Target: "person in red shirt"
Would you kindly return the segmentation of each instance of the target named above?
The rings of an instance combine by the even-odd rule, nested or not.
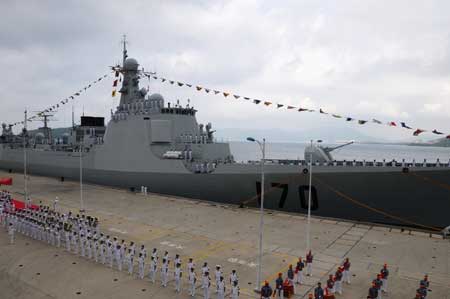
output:
[[[327,287],[330,293],[333,294],[335,293],[335,283],[332,273],[331,275],[330,273],[329,278],[327,281]]]
[[[307,276],[311,276],[312,274],[312,270],[313,256],[311,250],[309,250],[308,254],[306,256],[306,264],[307,268],[306,273]]]

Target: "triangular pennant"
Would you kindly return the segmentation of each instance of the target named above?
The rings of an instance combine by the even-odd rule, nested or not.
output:
[[[346,121],[353,121],[354,119],[350,117],[348,117],[347,116]]]
[[[196,86],[197,91],[201,91],[203,87],[199,86]]]
[[[280,108],[284,106],[284,104],[277,104],[277,108]]]
[[[102,77],[105,78],[109,75],[107,74],[106,74]]]
[[[182,87],[184,84],[185,83],[179,82],[177,82],[178,86]]]
[[[447,134],[446,139],[450,139],[450,135],[448,135]]]
[[[426,131],[424,130],[418,129],[414,131],[413,134],[415,136],[417,136],[422,133]]]
[[[169,80],[170,85],[171,84],[174,84],[175,81],[171,80]]]
[[[296,107],[292,106],[287,106],[287,109],[294,109]]]
[[[248,97],[244,97],[245,100],[250,100],[250,98]]]
[[[332,114],[333,117],[338,118],[342,118],[342,116],[336,114]]]
[[[270,103],[272,102],[266,101],[265,100],[264,105],[269,106],[273,103]]]
[[[254,98],[253,103],[258,104],[262,101],[260,100],[255,99]]]
[[[102,77],[97,80],[100,81],[103,79],[103,78]]]
[[[319,112],[322,114],[329,114],[325,112],[324,112],[320,107]]]
[[[74,96],[70,96],[69,98],[74,99]]]
[[[186,86],[191,87],[192,87],[192,84],[186,84]]]
[[[388,123],[389,126],[397,126],[396,123],[391,121],[391,122]]]
[[[206,93],[209,93],[210,91],[211,90],[206,88],[204,89]]]
[[[238,95],[233,95],[235,99],[239,99],[241,97]]]
[[[214,90],[214,92],[216,95],[220,93],[220,91],[216,90]]]
[[[230,93],[224,92],[223,93],[224,97],[227,97],[229,94]]]
[[[165,78],[161,78],[161,81],[164,82],[168,79]]]
[[[382,122],[376,119],[371,120],[375,123],[380,124],[382,124]]]
[[[365,120],[358,120],[358,124],[362,125],[368,122]]]
[[[445,133],[440,132],[435,129],[431,132],[438,135],[441,135]]]
[[[308,109],[304,108],[299,108],[298,110],[299,112],[308,111]]]
[[[157,80],[159,78],[156,76],[152,76],[153,79]]]
[[[412,129],[412,128],[406,125],[405,122],[401,122],[401,126],[404,128],[408,129]]]
[[[78,96],[81,94],[78,92],[73,95]]]

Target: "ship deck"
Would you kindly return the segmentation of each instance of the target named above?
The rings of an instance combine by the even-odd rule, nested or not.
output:
[[[102,230],[121,239],[145,244],[148,251],[157,246],[160,254],[167,249],[172,257],[179,252],[184,264],[190,256],[197,264],[197,276],[202,263],[206,260],[212,270],[216,264],[222,265],[227,280],[232,268],[238,271],[242,298],[260,298],[252,291],[255,285],[257,266],[259,210],[243,209],[233,206],[151,194],[145,196],[120,189],[84,184],[84,203],[88,214],[99,217]],[[385,262],[389,265],[391,275],[389,281],[389,298],[413,298],[419,283],[425,273],[429,274],[432,290],[427,298],[450,298],[450,242],[434,233],[313,217],[311,223],[311,240],[315,258],[312,277],[305,278],[305,284],[297,288],[295,298],[305,298],[319,280],[323,283],[345,257],[349,257],[352,264],[352,284],[343,286],[343,295],[336,298],[365,298],[371,282]],[[65,251],[16,234],[16,243],[8,246],[8,237],[2,227],[0,233],[0,298],[188,298],[186,277],[183,278],[182,294],[176,295],[172,280],[167,288],[136,278],[74,255]],[[267,211],[265,217],[263,269],[263,279],[270,280],[272,287],[277,273],[282,271],[285,277],[288,264],[305,255],[306,219],[301,215]],[[61,182],[53,178],[31,176],[29,180],[29,190],[35,204],[43,203],[51,205],[55,197],[59,198],[58,209],[76,211],[79,207],[79,183],[69,181]],[[21,198],[23,187],[23,175],[0,172],[0,177],[13,177],[14,185],[0,188],[10,190],[16,198]],[[198,282],[197,298],[203,298]]]

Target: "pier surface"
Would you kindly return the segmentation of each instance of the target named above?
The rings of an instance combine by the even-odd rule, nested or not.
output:
[[[242,298],[260,298],[253,291],[256,281],[258,244],[259,211],[254,209],[241,209],[235,206],[204,202],[153,194],[141,195],[124,190],[95,185],[84,184],[84,202],[87,214],[99,217],[101,230],[120,239],[146,245],[148,251],[155,247],[159,249],[160,254],[167,249],[172,260],[176,253],[181,255],[185,272],[181,294],[175,294],[173,280],[167,288],[162,288],[158,280],[155,284],[106,267],[49,245],[16,234],[15,245],[8,245],[8,237],[4,229],[0,228],[0,298],[152,298],[156,299],[189,298],[185,264],[190,256],[194,258],[198,276],[202,263],[206,260],[212,270],[219,263],[222,267],[227,281],[232,268],[238,272]],[[450,298],[450,241],[432,233],[339,221],[312,217],[311,226],[311,241],[314,255],[313,276],[305,278],[305,284],[296,288],[295,298],[306,298],[318,281],[325,282],[329,274],[333,273],[346,256],[351,260],[352,283],[343,287],[343,295],[336,298],[366,298],[368,288],[383,264],[387,263],[390,270],[389,295],[382,298],[414,299],[415,292],[424,274],[428,274],[431,282],[429,298]],[[267,210],[265,216],[263,270],[263,279],[269,280],[272,286],[279,271],[285,276],[289,263],[295,264],[299,256],[305,257],[306,229],[306,220],[304,216]],[[51,206],[55,197],[59,198],[58,207],[60,211],[78,211],[80,204],[79,186],[77,182],[69,181],[61,182],[54,178],[30,176],[28,187],[34,204],[42,203]],[[0,188],[10,190],[17,199],[23,199],[23,175],[0,172],[0,177],[13,177],[14,185]],[[203,298],[199,281],[196,298]]]

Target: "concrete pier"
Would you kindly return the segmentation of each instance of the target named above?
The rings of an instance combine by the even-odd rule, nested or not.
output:
[[[194,258],[198,275],[205,260],[213,270],[216,264],[221,264],[227,281],[232,268],[237,270],[241,289],[241,298],[260,298],[253,291],[256,283],[259,211],[254,209],[242,209],[238,207],[164,196],[150,193],[146,196],[108,187],[84,184],[84,205],[87,213],[100,219],[101,230],[113,236],[140,244],[145,244],[149,253],[154,246],[159,249],[160,254],[167,249],[172,259],[177,252],[182,257],[184,274],[181,294],[175,294],[172,274],[168,288],[162,288],[158,280],[155,284],[110,268],[32,239],[16,234],[15,245],[8,245],[8,237],[4,229],[0,228],[0,298],[189,298],[187,281],[186,264],[189,257]],[[319,280],[324,284],[329,274],[333,273],[346,256],[351,260],[352,283],[343,287],[343,295],[336,298],[366,298],[368,288],[383,264],[387,263],[390,270],[389,293],[385,298],[398,299],[414,298],[415,292],[424,274],[428,274],[431,282],[429,298],[450,298],[450,242],[433,233],[317,218],[311,220],[312,249],[315,257],[312,277],[306,277],[304,286],[296,287],[296,298],[306,298]],[[305,258],[306,230],[306,218],[301,215],[267,211],[265,217],[263,269],[263,279],[268,279],[273,287],[277,272],[283,272],[284,277],[289,263],[295,264],[299,256]],[[55,197],[59,197],[58,210],[78,212],[79,207],[79,186],[77,182],[63,181],[53,178],[30,176],[28,187],[34,204],[42,203],[51,206]],[[12,191],[16,199],[23,199],[23,175],[0,172],[0,177],[13,177],[14,185],[0,187]],[[203,298],[198,281],[197,298]],[[227,294],[231,291],[228,283]]]

